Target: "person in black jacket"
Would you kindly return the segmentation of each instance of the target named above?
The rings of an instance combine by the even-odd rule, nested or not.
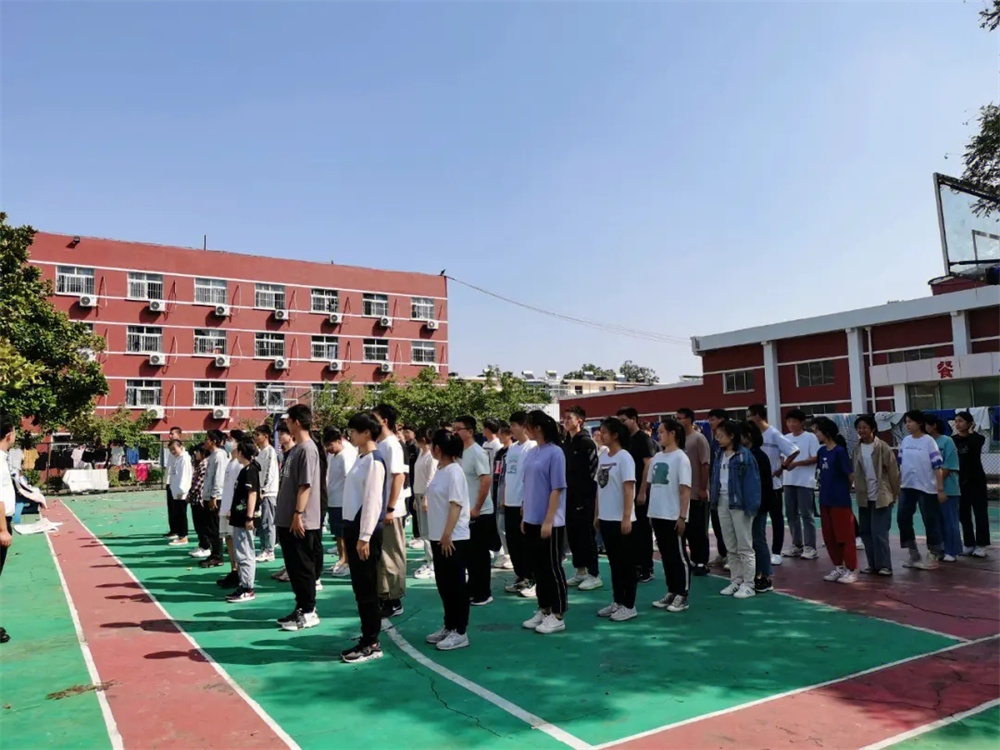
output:
[[[652,582],[654,569],[653,558],[653,536],[652,529],[648,516],[649,485],[646,481],[648,463],[659,450],[649,434],[641,430],[637,410],[631,406],[617,410],[616,416],[623,421],[631,436],[630,443],[626,448],[634,460],[637,483],[635,502],[636,520],[633,524],[633,534],[636,551],[636,566],[639,583]]]
[[[773,507],[781,502],[772,482],[770,458],[763,452],[763,438],[759,428],[752,422],[742,421],[740,425],[741,443],[751,451],[757,462],[761,480],[761,504],[753,520],[752,531],[756,565],[754,588],[756,593],[773,591],[772,577],[773,573],[766,534],[767,518]]]
[[[597,549],[594,522],[597,491],[596,477],[598,465],[597,447],[587,430],[582,429],[587,414],[581,407],[573,406],[564,414],[563,421],[568,437],[565,443],[567,488],[566,495],[566,521],[568,541],[572,557],[572,563],[576,570],[575,575],[567,580],[567,586],[578,586],[583,592],[603,587],[599,574]]]

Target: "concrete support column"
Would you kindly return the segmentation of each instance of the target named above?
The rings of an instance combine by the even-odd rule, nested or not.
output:
[[[893,411],[897,413],[903,413],[907,411],[907,389],[905,384],[895,384],[893,387],[893,399],[894,397]]]
[[[851,409],[853,413],[868,413],[866,398],[866,371],[864,351],[864,329],[850,328],[846,330],[847,339]]]
[[[783,424],[781,416],[781,404],[776,349],[774,342],[766,341],[762,343],[763,349],[764,374],[765,380],[765,396],[768,413],[768,422],[777,425]]]
[[[967,313],[964,310],[960,311],[952,311],[951,316],[951,322],[954,356],[964,356],[970,354],[971,347]]]

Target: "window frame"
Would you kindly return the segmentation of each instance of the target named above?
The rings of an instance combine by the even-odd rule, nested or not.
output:
[[[436,359],[437,345],[433,342],[419,341],[411,342],[411,360],[413,363],[427,365],[437,365],[438,363]],[[432,359],[429,360],[418,357],[418,352],[429,352]]]
[[[213,306],[228,304],[228,280],[206,277],[196,277],[194,280],[194,304],[198,305]],[[210,298],[221,291],[221,299],[199,299],[199,292],[207,292]]]
[[[434,299],[429,297],[411,297],[411,319],[414,320],[426,321],[435,320],[436,310]],[[429,314],[424,313],[429,309]]]
[[[366,292],[362,296],[362,311],[364,317],[379,318],[377,317],[390,316],[389,295],[380,293]],[[384,304],[384,311],[380,312],[376,311],[383,309]]]
[[[147,355],[158,353],[163,353],[163,328],[159,326],[133,325],[131,324],[126,327],[126,354]],[[151,338],[157,339],[157,345],[154,349],[145,346]],[[138,348],[133,348],[133,341],[138,341]],[[150,333],[150,330],[154,330],[159,333]]]
[[[755,374],[753,369],[731,370],[722,373],[723,381],[723,394],[747,393],[755,391]],[[737,376],[743,376],[743,388],[738,387],[736,380]],[[733,377],[733,385],[731,388],[729,377]]]
[[[311,288],[310,293],[310,307],[312,313],[323,314],[328,314],[340,311],[339,306],[339,290],[320,288]],[[317,301],[327,304],[317,306]],[[328,305],[332,299],[332,306]]]
[[[193,386],[193,404],[192,408],[205,409],[211,409],[228,406],[228,389],[226,381],[206,380],[208,381],[194,381]],[[208,394],[210,403],[199,403],[199,397]],[[218,397],[221,393],[222,398],[220,404]]]
[[[835,359],[823,359],[796,363],[796,387],[801,388],[806,388],[826,386],[835,384],[836,380],[835,371]],[[817,365],[819,369],[818,382],[816,380],[817,376],[814,371]],[[803,368],[806,368],[804,376]]]
[[[937,351],[936,347],[917,347],[913,348],[894,351],[887,353],[887,364],[901,364],[909,362],[920,361],[937,358]]]
[[[151,379],[142,378],[138,379],[126,379],[126,406],[133,409],[147,409],[158,406],[162,406],[162,380],[156,379]],[[155,401],[151,403],[142,403],[141,394],[150,392],[155,393]]]
[[[96,270],[91,267],[63,265],[57,265],[55,289],[57,295],[78,296],[86,294],[95,294],[96,284]],[[65,288],[67,279],[82,280],[84,288],[81,290]]]
[[[270,412],[284,410],[286,397],[286,390],[284,384],[267,381],[260,381],[255,383],[254,392],[254,404],[256,409],[263,409]],[[280,395],[280,404],[276,401],[272,404],[272,397],[276,395]]]
[[[287,298],[285,285],[262,282],[255,282],[254,308],[261,310],[287,310]],[[268,295],[270,295],[270,301],[268,301]]]
[[[311,360],[328,362],[332,360],[339,360],[339,337],[335,335],[317,334],[312,334],[310,344]],[[317,345],[324,346],[324,353],[321,355],[317,355]],[[335,348],[333,356],[329,356],[329,350],[331,346]]]
[[[276,332],[255,332],[254,346],[254,359],[274,359],[285,356],[285,334]],[[277,338],[280,338],[281,349],[281,353],[273,353],[261,354],[261,343],[265,344],[269,347],[275,346]],[[269,341],[265,340],[269,337],[274,337]],[[270,347],[268,352],[273,351]]]
[[[209,328],[205,329],[193,329],[193,339],[192,356],[202,356],[213,357],[222,354],[228,354],[228,337],[226,329],[216,329]],[[209,341],[214,340],[217,342],[221,335],[222,351],[217,350],[209,351],[199,351],[199,341]]]
[[[142,271],[127,271],[127,299],[133,301],[162,301],[164,297],[164,274]],[[141,293],[136,293],[134,289],[139,289]]]
[[[381,338],[363,338],[363,361],[370,363],[382,363],[390,361],[389,340]],[[370,346],[373,351],[379,350],[384,346],[385,350],[385,358],[378,358],[375,356],[369,356]]]

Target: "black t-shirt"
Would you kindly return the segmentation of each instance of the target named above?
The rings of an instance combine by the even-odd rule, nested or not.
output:
[[[254,519],[259,519],[261,515],[261,503],[260,470],[256,461],[251,461],[247,466],[243,467],[239,473],[234,491],[232,506],[230,512],[230,525],[236,527],[244,526],[247,520],[247,506],[250,493],[256,493],[257,498],[255,504]]]
[[[406,486],[412,488],[414,481],[415,464],[419,455],[419,448],[416,441],[411,441],[402,443],[404,453],[408,466],[408,473]]]
[[[491,490],[491,496],[496,510],[499,506],[500,499],[499,494],[499,488],[505,472],[505,463],[508,447],[504,447],[495,453],[493,460]]]
[[[981,481],[985,479],[985,473],[982,462],[982,450],[985,443],[985,437],[979,433],[972,432],[968,435],[963,437],[956,432],[952,435],[959,461],[959,478],[961,484],[974,481]]]
[[[650,436],[641,430],[637,430],[632,436],[627,450],[634,460],[637,486],[645,469],[645,460],[654,456],[657,451],[656,445]],[[646,489],[646,496],[648,499],[649,486],[647,482]]]
[[[564,443],[564,449],[566,456],[567,497],[573,499],[584,499],[588,501],[596,498],[597,490],[596,476],[599,462],[596,444],[586,431],[580,430],[577,434]]]

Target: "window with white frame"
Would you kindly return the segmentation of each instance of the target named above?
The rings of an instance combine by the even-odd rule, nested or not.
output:
[[[255,407],[271,410],[282,410],[285,405],[285,393],[283,385],[272,383],[257,383],[255,387]]]
[[[321,335],[312,335],[311,352],[312,359],[317,360],[335,360],[339,358],[339,340],[337,336]]]
[[[278,333],[265,332],[255,334],[255,357],[260,358],[270,358],[283,357],[285,352],[285,339],[284,334]]]
[[[412,342],[412,360],[414,363],[429,364],[434,364],[436,361],[436,345],[432,342]]]
[[[194,406],[204,408],[224,407],[227,406],[227,387],[225,382],[215,381],[194,381]]]
[[[280,285],[261,283],[257,283],[255,287],[255,307],[259,309],[267,309],[271,310],[286,309],[285,300],[285,287]]]
[[[210,355],[225,354],[227,351],[227,336],[226,331],[222,330],[208,329],[195,329],[194,334],[194,348],[193,353],[197,355]]]
[[[389,358],[389,348],[388,341],[384,339],[364,339],[363,344],[363,351],[364,361],[369,362],[386,362]]]
[[[363,296],[363,315],[371,317],[380,317],[389,315],[389,304],[388,295],[371,293],[365,293]]]
[[[126,403],[129,407],[138,408],[157,406],[161,405],[161,394],[162,390],[161,381],[157,380],[126,380]]]
[[[95,290],[95,272],[93,268],[70,266],[57,266],[56,287],[56,292],[60,294],[93,294]]]
[[[335,290],[315,288],[311,290],[311,311],[314,313],[330,313],[339,311],[339,293]]]
[[[411,318],[418,320],[433,320],[435,317],[435,307],[433,299],[424,297],[413,297],[411,301]]]
[[[808,415],[819,416],[817,415],[834,414],[839,413],[836,404],[828,403],[820,403],[816,404],[807,404],[797,407]]]
[[[724,393],[733,393],[750,392],[754,390],[754,373],[751,369],[738,371],[728,372],[723,374]]]
[[[198,304],[214,305],[227,304],[228,298],[227,285],[227,281],[222,279],[202,278],[196,278],[194,284],[194,301]]]
[[[126,352],[131,353],[145,354],[162,352],[162,328],[151,326],[130,326],[127,329]]]
[[[888,363],[893,364],[923,360],[936,358],[937,354],[936,348],[932,347],[925,347],[891,352],[888,353]]]
[[[834,382],[834,360],[823,360],[796,364],[796,378],[798,387],[810,387],[833,384]]]
[[[128,298],[134,300],[163,300],[163,276],[160,274],[129,271],[128,276]]]

